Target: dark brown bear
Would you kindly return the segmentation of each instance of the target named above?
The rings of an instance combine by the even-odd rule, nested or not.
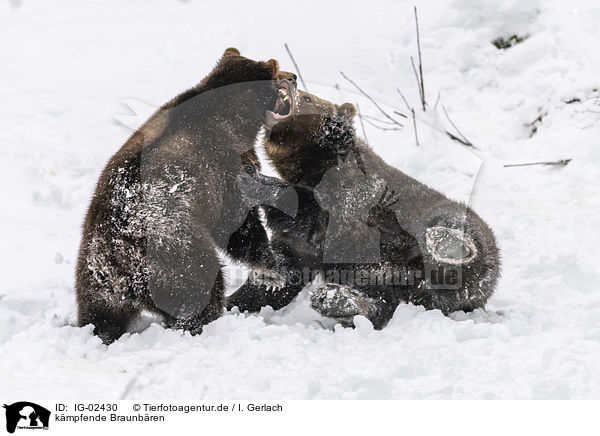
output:
[[[322,271],[327,283],[312,294],[313,307],[325,315],[348,321],[355,314],[366,315],[378,329],[386,325],[400,301],[408,301],[448,313],[459,310],[469,311],[484,306],[493,291],[499,275],[499,254],[491,229],[467,206],[450,200],[386,163],[355,135],[351,120],[355,112],[352,105],[337,106],[302,91],[293,93],[293,116],[279,120],[277,116],[268,119],[272,127],[265,143],[267,155],[283,179],[296,185],[301,192],[298,216],[294,219],[272,208],[266,208],[273,249],[285,255],[286,262],[280,272],[283,276],[287,267],[295,270],[305,267]],[[259,301],[278,307],[290,300],[303,286],[291,286],[288,281],[277,293],[246,286],[231,297],[228,307],[239,302]],[[344,273],[353,272],[353,280],[340,280]],[[249,310],[257,309],[252,303],[245,306]]]
[[[303,101],[298,102],[297,91],[294,87],[288,90],[292,104],[292,123],[285,123],[285,118],[270,112],[267,117],[267,132],[264,144],[267,154],[285,180],[294,184],[298,199],[297,215],[293,217],[274,207],[263,206],[272,235],[271,246],[276,265],[275,270],[268,277],[253,276],[227,300],[227,309],[237,307],[242,311],[256,312],[266,305],[279,309],[290,303],[310,280],[311,272],[319,269],[323,263],[323,240],[327,233],[330,212],[320,207],[315,198],[312,187],[317,183],[305,183],[305,179],[316,178],[323,169],[336,167],[340,156],[353,141],[353,131],[345,129],[356,112],[352,104],[338,106],[302,92]],[[312,143],[319,135],[331,143],[317,150],[311,147],[295,147],[294,140],[306,137],[308,129]],[[258,177],[254,182],[249,180],[247,186],[252,190],[257,190],[264,184]],[[342,129],[330,129],[333,125],[327,114],[337,117]],[[302,273],[308,269],[308,279]],[[256,272],[263,273],[264,266]]]
[[[107,344],[120,337],[143,309],[162,315],[167,325],[197,332],[207,323],[219,316],[223,306],[223,270],[216,249],[226,250],[231,256],[250,262],[269,265],[271,261],[257,258],[269,254],[268,242],[256,211],[257,199],[248,199],[243,192],[244,178],[256,171],[257,159],[253,149],[255,139],[264,122],[267,109],[283,118],[290,111],[277,93],[282,84],[296,79],[293,75],[279,71],[277,61],[258,62],[242,57],[237,49],[229,48],[212,72],[196,86],[163,105],[123,146],[109,161],[99,180],[85,220],[76,273],[76,290],[80,325],[93,324],[96,332]],[[290,205],[290,192],[279,182],[263,184],[261,203],[275,204],[293,213],[277,202],[282,199]]]

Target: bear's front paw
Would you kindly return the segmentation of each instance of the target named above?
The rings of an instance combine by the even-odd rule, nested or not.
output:
[[[359,291],[337,284],[325,284],[311,292],[311,307],[324,316],[339,319],[350,319],[356,315],[369,315],[373,306],[373,300],[363,295]]]
[[[286,279],[275,271],[266,269],[258,268],[253,268],[249,276],[249,282],[254,286],[260,287],[264,286],[268,292],[269,291],[277,292],[286,285]]]

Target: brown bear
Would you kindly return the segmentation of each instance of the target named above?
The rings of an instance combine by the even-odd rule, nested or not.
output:
[[[285,270],[306,267],[323,272],[327,283],[312,294],[313,307],[325,315],[347,320],[358,314],[366,315],[378,329],[386,325],[400,301],[407,301],[447,313],[459,310],[469,311],[484,306],[493,291],[499,276],[499,254],[493,233],[483,220],[466,205],[455,202],[387,164],[356,136],[352,126],[354,107],[349,104],[338,106],[301,91],[292,92],[293,116],[280,119],[276,116],[268,118],[269,130],[264,145],[266,154],[284,180],[296,185],[297,191],[302,191],[297,218],[289,217],[273,208],[266,208],[268,224],[272,232],[271,246],[286,259],[280,274],[285,277]],[[246,285],[230,298],[228,308],[240,302],[246,310],[256,310],[256,301],[278,307],[292,299],[302,286],[290,286],[289,275],[279,292],[265,292],[264,287]],[[339,280],[345,273],[352,273],[352,280]]]
[[[262,199],[248,198],[243,191],[244,179],[257,171],[257,158],[252,147],[269,111],[282,118],[290,114],[289,99],[285,92],[295,80],[294,74],[279,71],[277,61],[258,62],[242,57],[237,49],[229,48],[211,73],[197,85],[162,106],[143,126],[139,128],[110,160],[101,175],[85,219],[76,272],[76,285],[79,325],[93,324],[97,335],[107,344],[120,337],[143,309],[162,316],[167,325],[196,333],[223,311],[223,277],[217,249],[248,262],[270,265],[268,240],[260,223],[256,207],[261,203],[276,205],[292,214],[296,194],[279,181],[266,181],[261,186]]]
[[[293,217],[274,207],[263,206],[272,235],[271,247],[276,263],[275,271],[265,277],[253,275],[234,293],[227,300],[227,309],[237,308],[242,311],[256,312],[266,305],[279,309],[289,304],[309,281],[304,275],[305,269],[316,270],[323,265],[323,241],[329,220],[329,212],[320,207],[315,198],[312,187],[317,183],[305,183],[304,179],[310,179],[314,173],[317,178],[322,166],[332,168],[337,165],[340,155],[354,143],[353,131],[345,128],[356,112],[352,104],[338,106],[303,93],[303,102],[298,102],[297,90],[294,86],[289,92],[292,103],[292,123],[284,123],[285,118],[270,112],[267,117],[264,146],[269,158],[286,181],[294,184],[298,200],[297,214]],[[319,135],[323,141],[323,146],[317,150],[313,149],[293,148],[294,138],[304,137],[308,126],[313,126],[311,134],[316,142]],[[339,115],[342,129],[333,129],[333,122],[324,120],[327,114]],[[263,183],[247,182],[248,189],[258,189]],[[275,125],[280,128],[271,130]],[[276,138],[276,133],[283,136]],[[276,140],[278,145],[273,145]]]

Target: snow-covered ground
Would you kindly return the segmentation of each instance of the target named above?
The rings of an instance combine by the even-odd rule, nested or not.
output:
[[[0,205],[0,396],[6,399],[227,398],[353,399],[364,398],[598,398],[600,394],[600,194],[600,49],[600,8],[596,0],[448,0],[418,2],[428,113],[419,110],[417,88],[409,58],[417,55],[412,1],[366,2],[267,2],[134,0],[37,2],[17,0],[0,4]],[[132,132],[123,124],[138,125],[143,119],[133,117],[125,102],[142,114],[147,107],[155,107],[202,79],[228,45],[238,47],[245,56],[257,59],[277,58],[284,69],[294,70],[283,46],[289,43],[311,92],[337,102],[358,102],[364,114],[383,117],[338,74],[342,70],[390,111],[406,109],[395,88],[400,88],[417,110],[419,147],[410,121],[403,131],[383,131],[365,125],[370,145],[391,164],[456,199],[467,200],[495,231],[503,258],[503,277],[486,310],[447,316],[410,305],[400,305],[387,329],[375,331],[364,321],[357,329],[323,328],[306,305],[306,295],[282,311],[263,310],[261,315],[226,314],[195,337],[154,324],[107,347],[88,328],[75,327],[74,270],[83,216],[99,173],[106,162]],[[455,132],[443,115],[442,104],[465,136],[479,149],[472,152],[435,129],[442,127]],[[503,164],[554,160],[572,158],[569,166],[503,168]],[[490,41],[515,34],[528,38],[508,50],[498,50]],[[441,97],[436,111],[432,110],[439,91]]]

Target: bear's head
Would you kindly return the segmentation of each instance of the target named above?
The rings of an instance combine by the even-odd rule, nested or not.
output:
[[[348,152],[354,148],[355,140],[353,121],[356,111],[354,105],[346,103],[339,106],[303,91],[297,90],[293,80],[283,80],[280,84],[275,110],[267,112],[266,131],[264,145],[266,154],[282,178],[290,183],[312,187],[317,185],[326,171],[338,164],[340,158],[344,159]]]

